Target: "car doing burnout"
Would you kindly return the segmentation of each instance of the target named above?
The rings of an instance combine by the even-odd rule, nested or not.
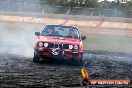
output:
[[[46,25],[46,26],[41,33],[39,32],[35,32],[35,35],[39,36],[38,37],[36,41],[35,40],[34,52],[34,56],[33,61],[35,62],[39,62],[41,57],[43,59],[49,59],[54,58],[61,59],[59,58],[66,59],[76,60],[80,62],[81,62],[83,58],[83,44],[82,40],[86,39],[86,36],[81,36],[79,33],[78,29],[76,27],[60,25]]]

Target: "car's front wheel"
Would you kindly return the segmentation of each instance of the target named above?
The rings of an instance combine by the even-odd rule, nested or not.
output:
[[[78,60],[79,65],[83,65],[83,59],[79,59],[81,60]]]
[[[36,54],[34,52],[33,62],[38,62],[36,63],[40,62],[40,57]]]

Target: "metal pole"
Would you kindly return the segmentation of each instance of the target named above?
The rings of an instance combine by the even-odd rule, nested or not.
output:
[[[91,16],[93,16],[93,10],[91,13]]]
[[[42,10],[42,13],[44,16],[45,12],[44,7]]]
[[[50,6],[50,14],[52,10]]]
[[[69,15],[70,11],[70,5],[69,7],[66,14]]]
[[[114,16],[116,16],[117,10],[115,6],[115,9]]]

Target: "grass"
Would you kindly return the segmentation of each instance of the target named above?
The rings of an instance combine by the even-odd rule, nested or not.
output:
[[[87,39],[83,41],[84,43],[85,50],[100,50],[114,52],[122,52],[131,53],[132,51],[132,36],[120,36],[106,35],[92,34],[85,34],[87,33],[83,34],[87,36]]]

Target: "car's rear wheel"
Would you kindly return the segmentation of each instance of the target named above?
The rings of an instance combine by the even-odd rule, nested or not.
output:
[[[33,62],[38,62],[36,63],[40,62],[40,57],[36,54],[34,52]]]

